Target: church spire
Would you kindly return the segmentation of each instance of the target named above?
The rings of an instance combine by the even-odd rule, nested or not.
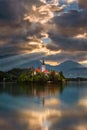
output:
[[[45,65],[45,62],[43,57],[42,65]]]
[[[46,69],[46,67],[45,62],[43,57],[41,69],[43,73]]]

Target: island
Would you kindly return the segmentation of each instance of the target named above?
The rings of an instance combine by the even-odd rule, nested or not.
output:
[[[50,70],[46,69],[46,67],[44,59],[43,58],[41,66],[37,68],[29,67],[31,68],[25,69],[13,69],[7,72],[0,72],[0,81],[2,82],[6,82],[4,81],[9,82],[16,82],[31,83],[53,83],[64,82],[66,79],[63,74],[63,72],[58,72],[54,70]]]

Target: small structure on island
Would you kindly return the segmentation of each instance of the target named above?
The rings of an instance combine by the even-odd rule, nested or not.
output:
[[[46,69],[46,65],[44,60],[43,58],[41,68],[39,68],[39,67],[35,69],[34,74],[36,74],[42,72],[46,75],[47,75],[51,72],[50,71]]]
[[[46,67],[44,59],[43,58],[41,69],[41,70],[43,73],[46,69]]]

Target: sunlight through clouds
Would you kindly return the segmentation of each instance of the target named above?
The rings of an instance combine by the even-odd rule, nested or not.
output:
[[[14,3],[15,6],[13,6],[13,3],[9,0],[8,1],[4,0],[4,2],[0,2],[0,25],[1,29],[0,34],[0,60],[7,57],[10,61],[10,57],[25,54],[30,54],[36,53],[37,55],[37,60],[38,58],[38,53],[44,53],[43,56],[48,57],[46,56],[56,55],[55,60],[57,59],[58,63],[63,62],[64,58],[60,60],[56,58],[60,55],[60,57],[65,57],[64,53],[62,52],[65,52],[67,56],[67,59],[70,60],[72,56],[72,60],[76,59],[77,62],[82,62],[83,64],[86,60],[87,40],[87,17],[86,19],[87,14],[87,10],[86,7],[87,3],[86,1],[84,6],[84,1],[80,0],[30,0],[24,1],[26,0],[15,0]],[[73,50],[75,54],[74,56],[72,55],[71,50]],[[79,51],[82,55],[83,56],[79,56]],[[15,11],[15,7],[17,8]],[[53,62],[55,62],[54,59]],[[83,54],[84,51],[84,56]]]

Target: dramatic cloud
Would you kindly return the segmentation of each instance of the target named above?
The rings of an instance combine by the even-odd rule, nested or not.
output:
[[[55,16],[53,19],[53,23],[55,23],[57,33],[59,33],[61,35],[68,36],[72,36],[85,33],[86,31],[87,33],[87,16],[86,18],[87,14],[87,10],[84,10],[79,12],[77,11],[72,11],[65,13],[63,13],[63,14],[59,16]]]
[[[70,59],[71,60],[75,61],[82,62],[82,58],[84,62],[86,58],[87,60],[87,52],[83,52],[77,51],[79,52],[74,52],[72,56],[71,50],[70,52],[62,51],[60,54],[52,55],[46,57],[46,60],[49,61],[54,62],[52,63],[57,62],[59,65],[60,62],[65,61]],[[87,62],[86,61],[86,63],[87,63]]]
[[[18,23],[20,20],[21,15],[20,8],[21,10],[19,3],[18,4],[17,0],[13,1],[15,0],[1,0],[0,3],[0,21],[5,22],[11,23],[10,22],[13,24],[14,23]]]
[[[87,0],[78,0],[79,4],[82,8],[87,8]]]
[[[67,51],[87,51],[87,39],[83,39],[79,38],[80,39],[76,38],[72,38],[60,36],[56,34],[49,33],[50,36],[53,41],[53,42],[52,46],[51,44],[49,44],[46,46],[50,49],[54,49],[53,50],[55,49],[55,52],[58,48],[59,49]]]
[[[39,59],[44,56],[49,61],[53,62],[57,61],[58,63],[68,59],[76,60],[82,62],[86,61],[87,57],[86,58],[87,44],[87,4],[86,0],[33,0],[1,0],[0,3],[0,69],[6,70],[11,68],[20,66],[29,61],[26,60],[34,60],[33,56],[35,53],[35,59]],[[16,61],[18,57],[19,58],[24,55],[25,59],[24,58],[20,60]],[[6,66],[7,61],[11,61],[9,63],[9,67]],[[26,59],[26,55],[30,57]],[[72,51],[74,52],[73,56],[71,52]],[[13,57],[14,58],[14,62],[12,62]],[[16,65],[15,62],[17,63]]]

